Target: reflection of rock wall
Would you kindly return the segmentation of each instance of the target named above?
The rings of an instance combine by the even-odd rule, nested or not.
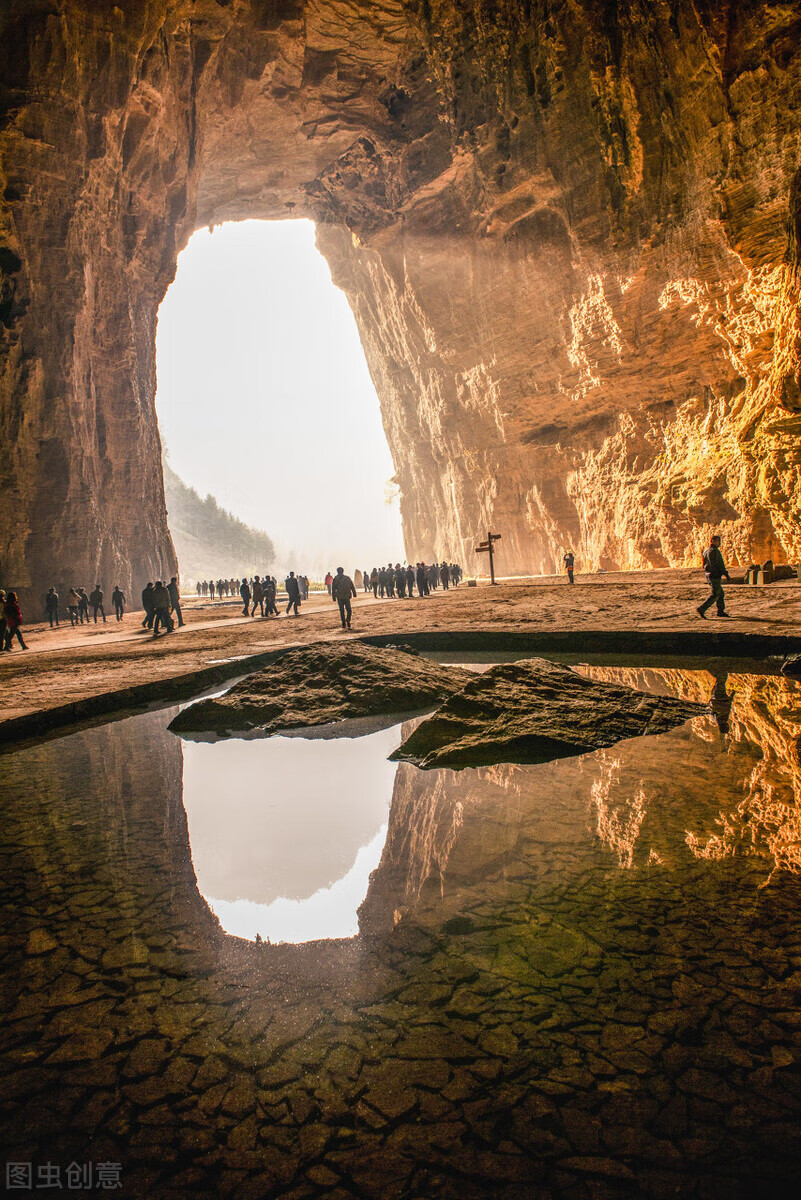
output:
[[[758,857],[770,866],[801,870],[801,720],[797,703],[801,686],[784,678],[737,674],[722,676],[672,669],[581,668],[593,678],[701,702],[713,701],[713,716],[698,718],[664,735],[631,739],[611,749],[536,766],[502,766],[459,771],[422,771],[402,763],[397,772],[385,850],[359,915],[363,931],[386,928],[412,912],[416,920],[441,920],[475,901],[485,879],[516,878],[525,862],[525,878],[556,888],[591,863],[595,845],[609,855],[609,865],[623,870],[661,865],[669,869],[686,868],[693,858],[717,859],[739,853]]]
[[[548,13],[517,0],[501,5],[431,0],[420,6],[287,3],[139,0],[108,8],[82,0],[46,6],[21,0],[0,18],[0,351],[1,470],[11,512],[0,539],[2,581],[36,589],[74,577],[124,586],[172,569],[153,399],[155,313],[174,272],[176,253],[196,225],[246,217],[309,216],[320,222],[320,244],[356,312],[396,465],[409,555],[471,558],[474,535],[492,521],[504,530],[501,570],[549,569],[568,542],[584,567],[691,562],[710,523],[722,528],[735,559],[798,554],[799,271],[799,46],[793,6],[725,6],[725,18],[693,3],[618,6],[587,0]]]

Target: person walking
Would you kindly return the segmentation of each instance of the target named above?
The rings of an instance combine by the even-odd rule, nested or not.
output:
[[[338,604],[340,613],[342,628],[350,628],[352,612],[351,605],[351,597],[356,597],[357,593],[351,577],[344,575],[344,567],[337,567],[337,573],[332,582],[332,597]]]
[[[180,592],[177,577],[173,576],[167,589],[169,596],[172,610],[177,617],[179,628],[184,625],[180,603]]]
[[[259,608],[261,617],[264,617],[264,586],[259,576],[255,574],[252,589],[252,609],[250,615],[255,616],[256,609]]]
[[[112,593],[112,599],[115,609],[115,617],[118,622],[123,620],[124,612],[124,606],[127,599],[117,583]]]
[[[3,614],[5,622],[5,634],[3,646],[3,650],[10,651],[13,638],[16,637],[22,649],[27,650],[27,646],[22,637],[20,629],[22,621],[22,617],[16,593],[12,591],[7,595],[3,608]]]
[[[370,580],[374,598],[377,599],[380,580],[380,574],[377,568],[375,566],[370,573]]]
[[[80,623],[89,623],[89,605],[90,601],[84,587],[79,587],[78,591],[79,599],[79,611]]]
[[[572,551],[568,550],[563,557],[563,560],[567,574],[569,584],[574,584],[574,556]]]
[[[708,548],[703,551],[703,566],[711,589],[711,593],[707,600],[696,609],[699,616],[705,619],[707,610],[715,603],[717,607],[717,617],[722,618],[727,618],[731,615],[725,611],[725,598],[721,581],[724,576],[729,581],[729,575],[720,548],[720,535],[713,535]]]
[[[405,599],[407,581],[405,569],[398,563],[395,568],[395,585],[398,598]]]
[[[363,573],[363,589],[365,593],[369,593],[371,589],[371,574],[369,570],[365,569]]]
[[[67,597],[67,609],[72,628],[79,624],[79,614],[80,596],[74,587],[69,590]]]
[[[45,605],[46,613],[51,628],[59,626],[59,617],[58,610],[59,598],[54,587],[50,587],[45,599]]]
[[[288,616],[292,608],[296,617],[299,613],[300,601],[300,588],[298,580],[295,576],[294,572],[290,571],[289,575],[285,580],[285,587],[288,599],[286,610]]]
[[[94,623],[97,623],[97,619],[98,611],[102,614],[103,623],[107,623],[103,605],[104,594],[98,582],[95,588],[89,597],[89,602],[93,606]]]
[[[407,589],[409,598],[413,598],[413,593],[415,581],[415,572],[411,564],[408,564],[406,570],[406,577]]]
[[[153,591],[154,618],[153,627],[153,638],[157,637],[161,626],[167,632],[173,632],[174,624],[170,616],[170,595],[167,588],[160,579],[155,585]]]
[[[142,628],[152,629],[155,615],[154,598],[154,585],[150,580],[143,590],[141,597],[142,605],[146,616],[142,622]]]
[[[449,590],[450,572],[447,562],[442,562],[440,569],[440,574],[444,590]]]
[[[325,576],[324,583],[329,596],[332,596],[332,589],[333,577],[329,570]]]
[[[250,616],[249,607],[252,593],[250,587],[246,578],[243,578],[239,589],[240,595],[243,602],[243,615]]]
[[[273,615],[278,616],[279,614],[275,603],[277,586],[275,578],[267,576],[264,581],[264,596],[267,616]]]

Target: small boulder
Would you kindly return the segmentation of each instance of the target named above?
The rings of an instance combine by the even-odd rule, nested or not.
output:
[[[674,698],[645,694],[625,686],[594,681],[560,665],[541,659],[533,659],[499,665],[472,679],[459,693],[453,695],[430,717],[421,722],[391,758],[411,762],[425,769],[444,767],[456,769],[501,763],[535,763],[586,753],[635,736],[665,732],[692,717],[709,711],[703,706]]]
[[[475,677],[463,668],[445,666],[399,649],[375,647],[359,641],[344,643],[322,643],[291,649],[273,663],[241,681],[222,696],[199,701],[180,711],[168,728],[183,735],[245,733],[257,731],[264,736],[286,729],[326,724],[348,718],[371,717],[430,709]]]

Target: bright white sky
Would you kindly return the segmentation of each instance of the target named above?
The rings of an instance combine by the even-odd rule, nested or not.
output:
[[[279,555],[275,567],[314,573],[343,564],[348,571],[404,558],[399,505],[385,503],[385,486],[394,473],[375,394],[350,308],[343,293],[333,285],[327,264],[315,247],[313,223],[303,220],[276,222],[245,221],[196,232],[179,258],[176,278],[160,307],[156,344],[158,383],[156,402],[160,427],[173,470],[202,495],[212,492],[222,507],[273,537]]]

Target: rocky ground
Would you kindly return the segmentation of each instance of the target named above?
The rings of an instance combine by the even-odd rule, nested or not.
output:
[[[150,682],[165,681],[232,660],[322,639],[446,631],[620,633],[620,650],[626,650],[628,634],[637,630],[663,636],[666,649],[672,636],[681,633],[801,636],[801,587],[796,580],[755,588],[733,583],[728,589],[731,620],[719,621],[713,614],[703,623],[694,610],[709,592],[700,573],[694,570],[677,569],[579,576],[572,590],[562,576],[504,581],[493,589],[489,585],[439,592],[425,599],[375,601],[361,596],[354,602],[353,630],[341,631],[337,610],[327,597],[312,598],[297,617],[245,619],[237,602],[215,605],[188,599],[185,609],[186,627],[155,640],[140,628],[141,614],[129,613],[120,627],[114,620],[73,630],[63,625],[52,632],[44,624],[24,626],[29,651],[16,649],[0,658],[0,699],[4,721]]]

